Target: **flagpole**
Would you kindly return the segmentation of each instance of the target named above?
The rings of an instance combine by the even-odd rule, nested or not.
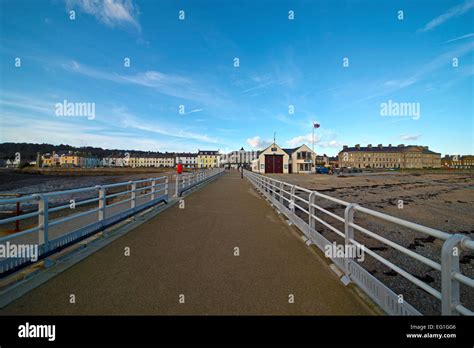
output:
[[[314,123],[313,121],[312,128],[312,150],[314,153],[314,127],[315,129],[314,124]]]

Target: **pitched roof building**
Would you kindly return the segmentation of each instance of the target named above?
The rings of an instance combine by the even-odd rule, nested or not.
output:
[[[428,146],[408,145],[401,144],[393,147],[390,143],[387,147],[380,144],[373,146],[369,143],[366,147],[362,147],[358,144],[353,147],[344,146],[342,151],[338,155],[340,167],[346,167],[369,168],[441,168],[441,154],[429,150]]]
[[[315,162],[316,154],[308,146],[304,144],[298,147],[282,149],[275,142],[268,147],[258,153],[258,157],[252,161],[252,171],[263,173],[310,173],[315,171]]]

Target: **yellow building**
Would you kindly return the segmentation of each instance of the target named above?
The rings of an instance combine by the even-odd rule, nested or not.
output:
[[[49,167],[60,166],[60,157],[57,153],[53,151],[52,154],[48,153],[45,154],[41,156],[41,162],[43,167]]]
[[[198,152],[197,161],[198,168],[214,168],[219,166],[219,160],[220,156],[219,151],[203,151],[199,150]]]
[[[60,156],[60,166],[63,167],[80,167],[82,163],[81,158],[82,157],[77,154],[73,153],[68,153]]]
[[[42,155],[42,165],[45,167],[51,167],[56,164],[54,162],[54,157],[50,154],[46,154]]]

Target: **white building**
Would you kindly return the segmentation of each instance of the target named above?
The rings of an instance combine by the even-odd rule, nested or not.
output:
[[[109,155],[111,156],[104,157],[102,160],[102,166],[107,167],[123,167],[128,165],[127,161],[125,157],[121,157],[116,155]]]
[[[274,143],[262,151],[258,153],[258,157],[252,161],[252,171],[260,173],[315,173],[315,165],[316,153],[312,151],[309,147],[304,144],[298,147],[289,149],[283,149]]]
[[[191,153],[177,153],[176,156],[175,160],[176,164],[180,163],[183,164],[183,167],[188,168],[196,168],[197,166],[197,154]]]

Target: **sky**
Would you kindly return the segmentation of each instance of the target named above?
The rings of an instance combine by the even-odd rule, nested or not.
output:
[[[110,149],[178,151],[217,150],[227,152],[243,147],[247,150],[266,148],[274,139],[283,148],[295,147],[304,143],[311,147],[313,121],[321,125],[315,132],[315,149],[318,154],[336,155],[344,145],[411,144],[423,145],[443,154],[473,154],[474,44],[474,1],[422,0],[413,1],[271,0],[226,1],[214,0],[105,0],[0,0],[0,142],[24,142],[97,146]],[[58,105],[67,102],[93,104],[94,116],[58,114]],[[381,113],[382,105],[409,105],[414,107],[398,114],[394,108],[389,115]]]

